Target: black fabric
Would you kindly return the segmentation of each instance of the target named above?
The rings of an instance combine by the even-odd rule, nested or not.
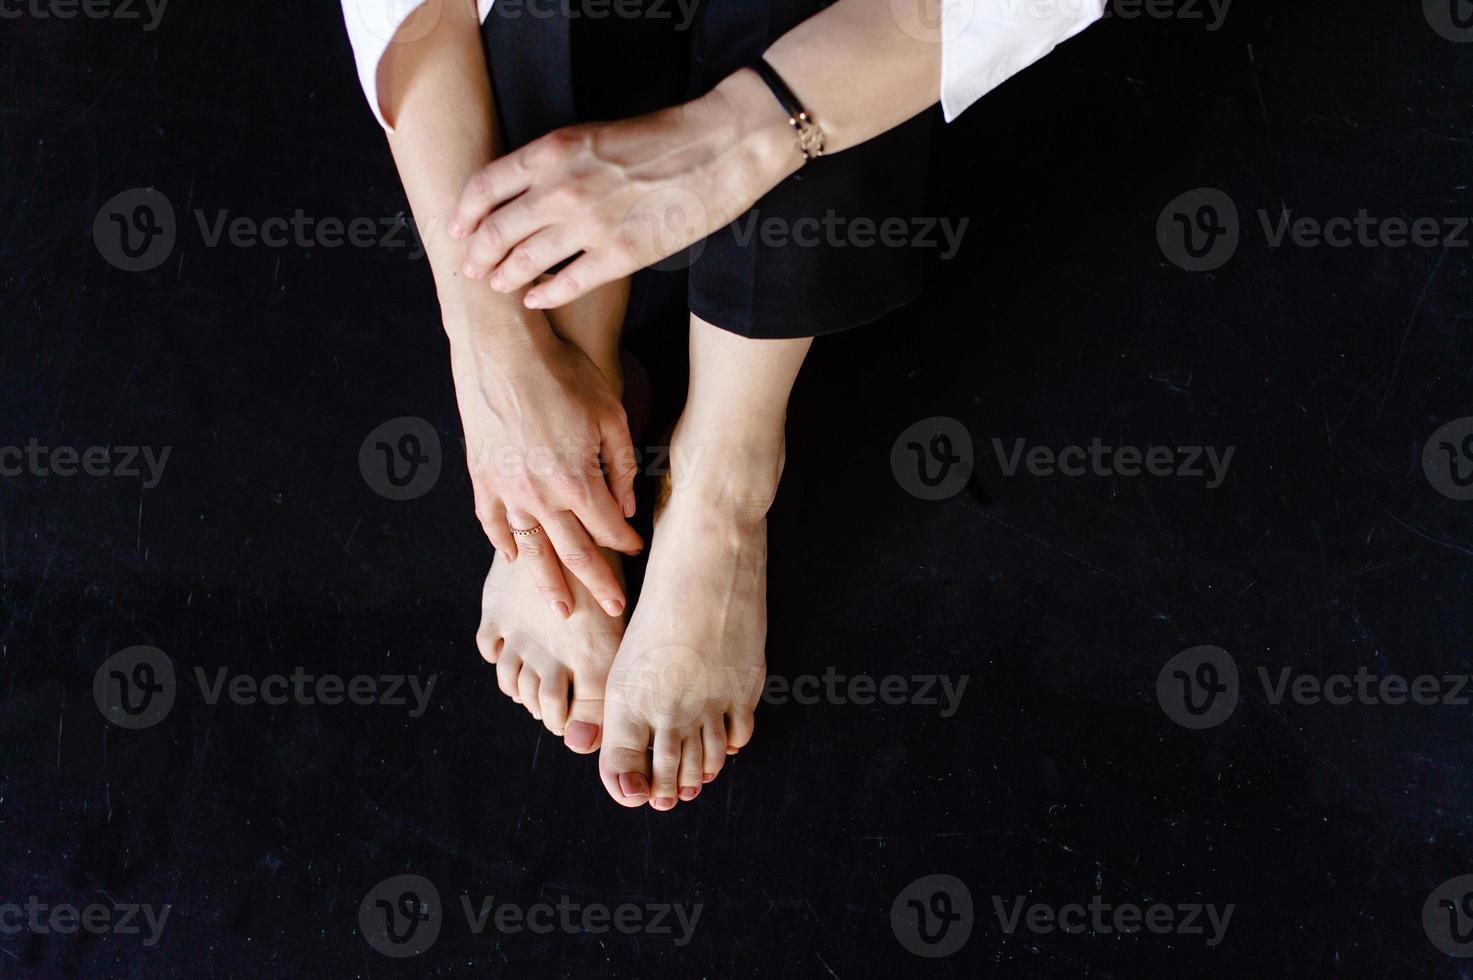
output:
[[[923,115],[859,147],[813,160],[762,198],[752,210],[687,251],[637,276],[631,307],[648,319],[659,306],[679,303],[702,319],[735,333],[758,338],[790,338],[832,333],[870,322],[913,299],[921,288],[923,271],[920,252],[908,244],[887,244],[867,230],[898,219],[909,223],[922,209],[931,121]],[[484,30],[495,98],[507,150],[574,122],[630,117],[703,94],[733,72],[757,59],[777,38],[826,6],[819,0],[703,0],[692,8],[666,1],[619,5],[625,11],[638,7],[642,16],[591,16],[588,4],[494,4]],[[810,106],[815,118],[822,123],[822,107]]]

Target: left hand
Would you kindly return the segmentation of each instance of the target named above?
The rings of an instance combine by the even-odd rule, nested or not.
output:
[[[468,278],[490,278],[491,287],[507,294],[523,288],[566,258],[584,253],[554,277],[530,290],[524,301],[529,308],[555,308],[674,254],[731,222],[802,163],[784,113],[752,72],[734,74],[707,96],[667,110],[624,121],[578,125],[555,131],[484,167],[466,183],[448,228],[452,238],[470,238],[463,271]]]

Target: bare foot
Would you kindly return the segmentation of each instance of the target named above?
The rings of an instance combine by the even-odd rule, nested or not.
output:
[[[720,502],[720,495],[677,486],[657,515],[643,590],[609,677],[599,774],[614,800],[629,808],[649,803],[657,810],[670,810],[678,800],[691,800],[718,774],[727,756],[746,744],[753,732],[755,708],[765,679],[766,589],[766,507],[732,507]]]
[[[483,616],[476,640],[483,658],[495,665],[501,691],[525,707],[573,751],[585,755],[599,748],[604,709],[605,683],[625,629],[625,619],[610,617],[575,576],[565,574],[574,601],[570,617],[563,620],[546,605],[525,562],[509,562],[497,555],[485,581],[482,599]],[[622,565],[616,553],[604,551],[623,587]]]

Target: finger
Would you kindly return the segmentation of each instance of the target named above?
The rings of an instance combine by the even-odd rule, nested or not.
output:
[[[525,164],[525,148],[507,155],[483,167],[468,179],[453,210],[447,229],[452,238],[461,239],[469,236],[495,207],[522,193],[530,186],[532,172]]]
[[[489,282],[493,289],[505,293],[513,292],[531,283],[553,266],[575,254],[579,249],[571,232],[566,226],[559,225],[540,230],[516,246],[491,273]]]
[[[525,561],[541,596],[551,609],[561,618],[567,619],[571,614],[572,597],[559,565],[558,557],[545,529],[535,534],[518,536],[519,560]],[[514,526],[525,529],[541,526],[536,519],[518,512],[510,515]]]
[[[511,533],[504,505],[498,500],[494,500],[478,510],[484,532],[497,551],[508,560],[515,560],[518,553],[516,536]]]
[[[586,295],[598,287],[637,271],[638,265],[613,248],[587,252],[560,272],[552,279],[529,290],[523,304],[530,309],[548,309],[562,306]]]
[[[535,206],[524,196],[494,211],[482,221],[470,238],[461,271],[466,277],[476,279],[484,278],[490,271],[503,261],[513,248],[546,226],[545,211]]]
[[[549,515],[544,521],[544,528],[563,565],[587,587],[601,607],[611,616],[621,616],[625,606],[625,596],[609,565],[581,523],[571,512],[565,511],[559,514]]]
[[[644,542],[640,536],[626,520],[619,506],[603,486],[599,485],[585,502],[581,503],[574,512],[575,517],[596,544],[632,556],[643,551]]]
[[[611,493],[620,506],[625,517],[632,518],[636,511],[634,484],[638,469],[638,460],[626,419],[617,424],[611,422],[600,426],[602,460],[606,468],[605,478]]]

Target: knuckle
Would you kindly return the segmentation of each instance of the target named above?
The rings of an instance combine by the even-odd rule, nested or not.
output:
[[[563,564],[572,570],[577,571],[587,570],[592,566],[595,559],[590,551],[579,549],[573,549],[559,555]]]
[[[503,235],[499,226],[494,220],[486,220],[481,225],[477,233],[474,245],[484,249],[494,249],[500,246]]]
[[[545,555],[545,548],[543,544],[539,539],[543,536],[539,534],[522,538],[518,547],[518,552],[520,556],[535,560]],[[554,591],[558,591],[554,588],[548,587]]]

